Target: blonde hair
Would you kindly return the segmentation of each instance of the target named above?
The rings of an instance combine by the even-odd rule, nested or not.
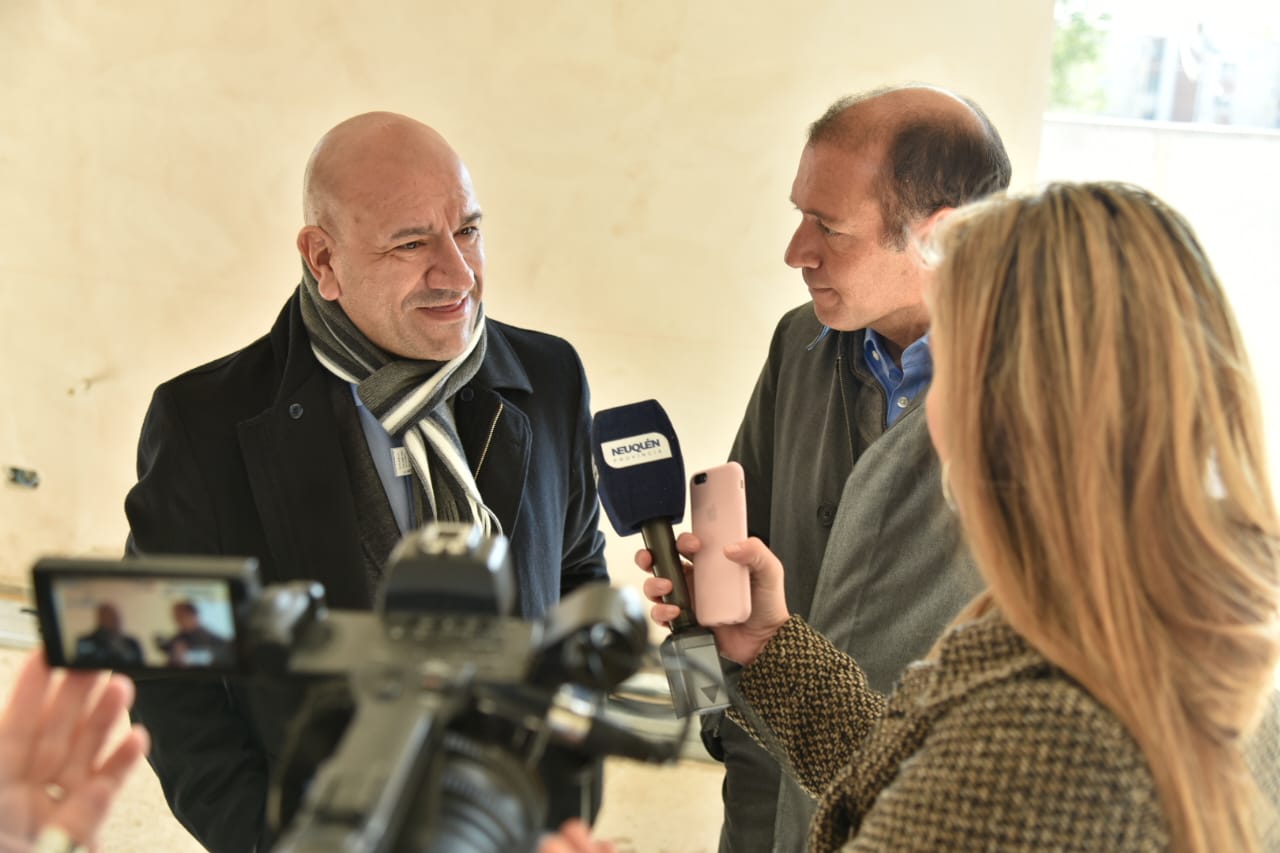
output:
[[[1175,212],[1141,188],[1106,183],[1050,186],[1032,196],[986,201],[954,214],[940,236],[941,258],[931,299],[936,388],[945,388],[950,488],[970,547],[990,589],[967,610],[969,617],[994,605],[1028,641],[1117,715],[1139,744],[1151,770],[1177,851],[1256,850],[1252,808],[1256,793],[1242,751],[1271,691],[1280,647],[1277,518],[1267,477],[1259,405],[1245,351],[1223,291],[1188,224]]]

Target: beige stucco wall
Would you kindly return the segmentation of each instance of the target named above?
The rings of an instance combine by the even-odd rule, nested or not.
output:
[[[692,468],[722,461],[779,313],[806,298],[798,276],[780,262],[795,217],[787,198],[805,127],[836,96],[889,81],[943,81],[982,102],[1004,134],[1020,177],[1030,182],[1037,152],[1051,19],[1049,0],[906,0],[890,5],[850,0],[798,4],[651,0],[643,2],[332,2],[5,0],[0,11],[0,465],[32,466],[43,478],[36,491],[0,486],[0,576],[23,575],[38,553],[118,553],[125,535],[122,498],[133,479],[134,445],[150,392],[159,381],[263,334],[296,282],[301,168],[314,140],[338,119],[376,107],[406,112],[436,125],[468,159],[486,215],[488,263],[486,301],[492,317],[562,334],[579,346],[600,408],[655,396],[668,408]],[[629,542],[610,551],[616,562],[629,560]]]
[[[564,335],[580,348],[599,408],[655,396],[674,419],[690,469],[723,460],[778,315],[806,297],[798,275],[780,260],[796,216],[787,199],[806,124],[837,96],[888,82],[943,82],[979,100],[1002,131],[1022,184],[1033,180],[1048,71],[1051,0],[732,2],[728,0],[384,2],[218,0],[1,0],[0,28],[0,464],[36,468],[43,481],[35,491],[0,483],[0,579],[23,579],[34,557],[48,552],[118,554],[126,532],[121,503],[133,480],[134,444],[151,389],[165,378],[238,347],[264,332],[296,282],[301,168],[316,137],[343,117],[374,108],[405,112],[437,126],[468,160],[486,216],[488,312],[496,318]],[[610,832],[638,850],[709,850],[718,814],[717,776],[686,771],[684,785],[613,775],[604,815]],[[155,788],[151,779],[125,806],[106,850],[156,849]],[[663,837],[654,816],[674,803],[702,805],[696,833]],[[614,576],[631,580],[634,543],[609,534]]]

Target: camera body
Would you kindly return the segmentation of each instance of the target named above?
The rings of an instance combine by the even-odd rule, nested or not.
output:
[[[642,602],[637,593],[596,583],[578,589],[538,622],[514,618],[515,585],[503,537],[487,538],[471,525],[431,524],[406,536],[391,554],[373,612],[329,611],[320,584],[308,581],[261,587],[253,559],[214,557],[143,557],[117,561],[41,559],[32,570],[42,634],[51,666],[113,668],[143,678],[251,678],[308,680],[313,692],[289,740],[299,748],[280,776],[300,782],[301,798],[291,797],[276,778],[268,808],[284,829],[274,851],[532,851],[543,826],[547,794],[534,768],[548,749],[568,750],[588,761],[613,753],[658,762],[675,761],[679,745],[652,743],[605,719],[603,695],[638,669],[648,648]]]

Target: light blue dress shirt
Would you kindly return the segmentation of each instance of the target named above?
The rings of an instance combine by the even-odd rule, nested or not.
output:
[[[879,334],[867,328],[864,341],[864,358],[866,366],[886,392],[888,404],[886,417],[888,426],[892,426],[921,391],[925,389],[931,380],[933,368],[927,333],[903,350],[900,368],[889,354],[883,339]]]
[[[398,474],[395,459],[397,449],[404,454],[402,442],[395,442],[377,418],[366,408],[358,395],[356,383],[350,385],[367,443],[375,466],[383,485],[401,535],[413,530],[412,493],[412,474]]]

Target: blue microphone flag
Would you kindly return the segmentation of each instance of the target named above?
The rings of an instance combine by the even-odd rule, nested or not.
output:
[[[684,468],[678,441],[668,416],[655,399],[599,411],[594,417],[592,428],[592,448],[597,471],[598,490],[603,508],[616,532],[624,536],[639,532],[644,523],[655,520],[665,520],[674,524],[682,521],[685,508]]]

